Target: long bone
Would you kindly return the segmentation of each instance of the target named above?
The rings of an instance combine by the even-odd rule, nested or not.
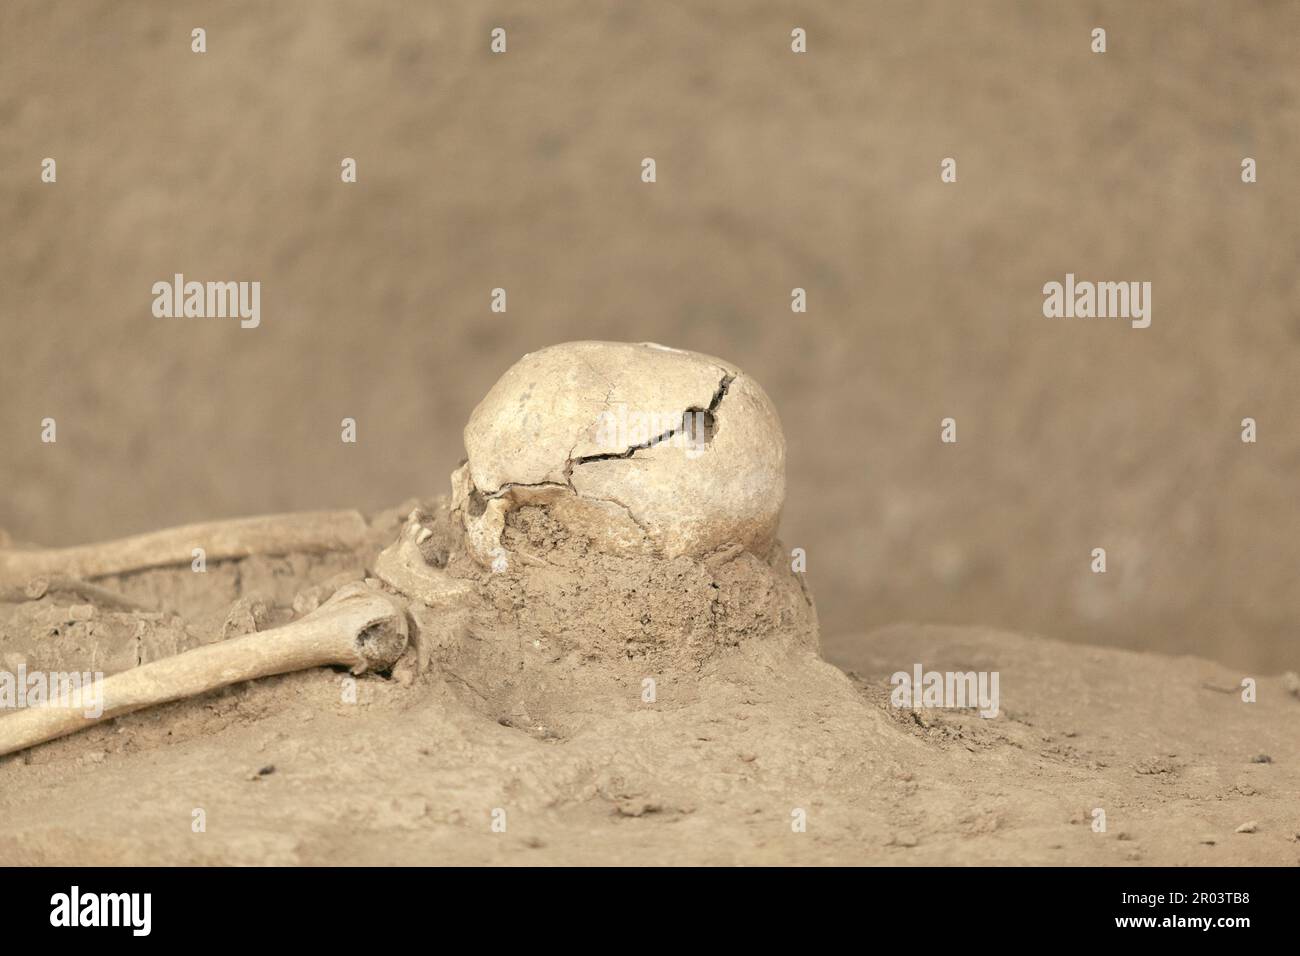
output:
[[[209,692],[235,683],[325,665],[347,665],[356,673],[390,667],[406,649],[408,633],[405,610],[399,600],[359,583],[345,586],[312,613],[285,626],[197,648],[96,681],[87,689],[65,691],[56,698],[0,718],[0,755],[12,753],[137,710]]]
[[[204,549],[205,560],[224,560],[263,555],[351,550],[363,542],[367,524],[359,512],[347,510],[280,514],[192,524],[95,544],[62,548],[0,549],[0,581],[23,586],[37,576],[62,575],[85,580],[161,567],[190,564],[195,547]]]

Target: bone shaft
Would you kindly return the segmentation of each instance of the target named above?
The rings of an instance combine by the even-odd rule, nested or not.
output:
[[[62,594],[80,598],[101,607],[117,610],[156,611],[155,607],[146,603],[133,600],[111,589],[64,575],[34,577],[24,588],[0,589],[0,602],[17,603],[38,600],[48,594]]]
[[[378,625],[403,632],[393,660],[405,644],[404,612],[387,599],[374,592],[323,606],[305,618],[286,626],[197,648],[102,679],[91,692],[92,696],[61,695],[58,700],[21,710],[0,719],[0,755],[24,749],[141,709],[209,692],[235,683],[325,665],[346,665],[356,669],[375,664],[361,653],[361,637]],[[98,710],[95,701],[101,702],[103,711],[91,717],[86,710]]]
[[[366,529],[365,519],[355,510],[280,514],[193,524],[95,544],[53,549],[0,550],[0,578],[22,582],[39,575],[65,575],[83,579],[191,563],[194,548],[203,548],[207,560],[237,559],[253,555],[349,550],[362,543]]]

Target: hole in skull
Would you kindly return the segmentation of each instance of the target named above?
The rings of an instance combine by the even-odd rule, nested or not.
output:
[[[681,429],[691,446],[702,447],[710,443],[716,431],[716,419],[714,414],[707,409],[691,408],[684,413]]]
[[[469,493],[467,504],[468,513],[472,517],[480,517],[486,510],[486,497],[476,488]]]

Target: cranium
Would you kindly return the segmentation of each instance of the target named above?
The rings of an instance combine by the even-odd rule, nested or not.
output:
[[[590,539],[602,552],[700,556],[731,544],[759,552],[773,541],[784,497],[784,439],[774,407],[760,386],[733,365],[707,355],[655,345],[588,341],[553,346],[524,356],[501,377],[474,411],[464,432],[468,460],[452,477],[454,509],[461,515],[470,551],[482,566],[499,568],[507,556],[501,533],[512,508],[544,503],[563,524]]]

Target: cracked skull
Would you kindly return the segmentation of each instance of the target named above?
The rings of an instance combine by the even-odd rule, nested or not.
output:
[[[731,364],[709,356],[647,343],[572,342],[525,355],[501,377],[472,414],[464,434],[468,461],[452,475],[453,503],[463,520],[470,549],[482,566],[500,568],[507,557],[501,538],[510,510],[527,505],[545,505],[559,522],[604,552],[699,556],[734,544],[761,553],[774,539],[784,496],[784,439],[774,407],[759,385]]]

